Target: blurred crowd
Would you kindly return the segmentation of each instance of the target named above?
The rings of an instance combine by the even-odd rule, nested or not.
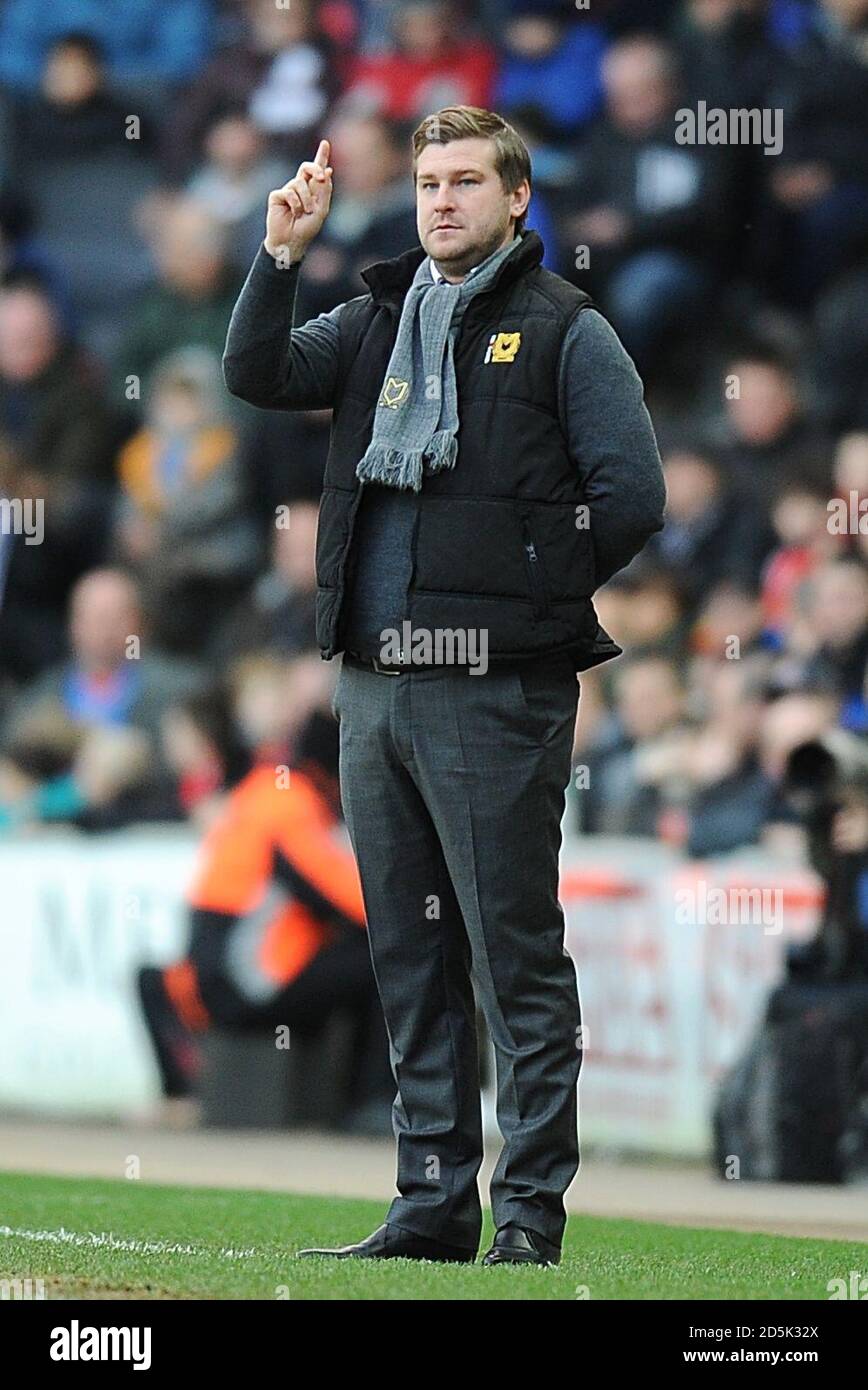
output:
[[[314,635],[314,540],[331,414],[254,411],[226,394],[219,364],[232,305],[263,235],[266,195],[329,138],[336,190],[326,228],[307,254],[299,291],[299,323],[364,291],[359,269],[417,244],[409,135],[425,114],[458,101],[496,109],[514,124],[532,151],[535,184],[529,222],[546,244],[546,266],[593,293],[641,370],[667,476],[667,525],[639,558],[598,593],[598,614],[626,655],[583,677],[570,817],[583,832],[658,836],[699,857],[790,835],[775,789],[793,744],[836,726],[868,732],[868,524],[861,511],[868,487],[868,0],[320,0],[6,0],[0,7],[0,509],[27,498],[33,527],[0,525],[0,834],[48,824],[98,830],[149,820],[208,823],[241,775],[262,759],[280,762],[311,710],[327,707],[335,664],[320,661]],[[781,111],[783,145],[678,143],[676,111],[705,106]]]

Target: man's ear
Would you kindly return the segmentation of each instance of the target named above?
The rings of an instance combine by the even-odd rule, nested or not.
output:
[[[525,204],[517,211],[513,212],[513,215],[516,219],[521,216],[527,211],[531,198],[531,190],[527,178],[513,191],[513,197],[523,194],[526,189],[527,197]]]

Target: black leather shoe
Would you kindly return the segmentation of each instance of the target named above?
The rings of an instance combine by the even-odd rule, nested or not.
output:
[[[422,1236],[387,1223],[359,1243],[338,1248],[309,1248],[298,1251],[297,1256],[321,1255],[344,1259],[349,1258],[381,1259],[406,1258],[445,1262],[473,1262],[476,1258],[476,1251],[442,1242],[435,1239]]]
[[[493,1244],[482,1261],[483,1265],[530,1263],[547,1266],[554,1266],[560,1263],[561,1255],[560,1248],[532,1229],[521,1228],[515,1225],[507,1225],[497,1231]]]

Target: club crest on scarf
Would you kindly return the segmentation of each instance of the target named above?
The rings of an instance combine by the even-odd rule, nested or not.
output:
[[[409,382],[395,377],[389,376],[383,388],[378,404],[395,410],[407,399],[409,388]]]

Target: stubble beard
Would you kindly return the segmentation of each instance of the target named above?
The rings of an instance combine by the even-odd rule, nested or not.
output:
[[[466,276],[469,270],[480,264],[490,256],[502,245],[507,234],[507,227],[503,229],[491,232],[485,240],[477,243],[452,257],[445,256],[442,260],[432,254],[431,259],[442,275]]]

